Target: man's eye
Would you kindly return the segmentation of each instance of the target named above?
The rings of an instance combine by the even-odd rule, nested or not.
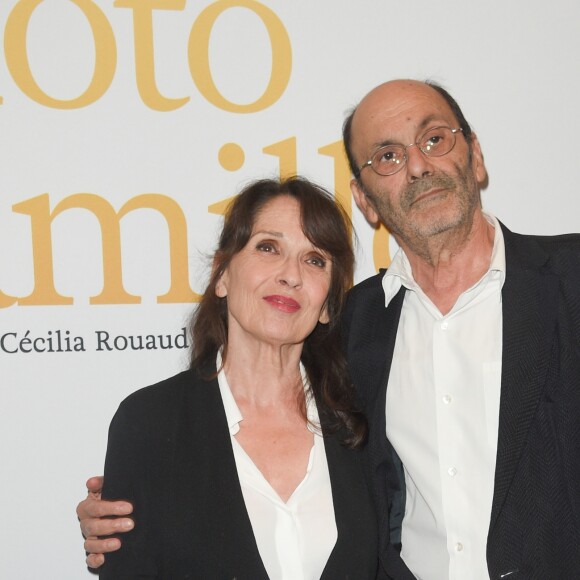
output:
[[[437,128],[428,132],[421,141],[420,147],[424,152],[429,153],[445,154],[453,147],[453,134],[448,128],[443,127],[441,128]]]
[[[441,135],[431,135],[425,142],[425,147],[429,148],[438,146],[444,139],[445,138]]]
[[[386,151],[379,152],[378,159],[379,163],[390,163],[394,162],[397,158],[397,151],[391,150],[384,150]]]

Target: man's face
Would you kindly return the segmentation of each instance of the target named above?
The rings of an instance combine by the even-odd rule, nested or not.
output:
[[[451,229],[470,228],[475,211],[480,207],[479,186],[486,176],[481,150],[475,136],[470,147],[461,133],[457,133],[455,147],[447,154],[440,157],[426,157],[417,146],[407,147],[407,162],[399,172],[388,176],[380,176],[370,166],[361,172],[360,181],[354,180],[350,185],[357,204],[371,223],[382,221],[400,242],[412,248],[421,246],[431,237]],[[382,146],[395,143],[405,145],[416,142],[425,132],[434,127],[443,126],[457,129],[460,125],[445,100],[432,88],[416,81],[394,81],[380,86],[365,97],[356,111],[352,127],[352,151],[360,167]]]

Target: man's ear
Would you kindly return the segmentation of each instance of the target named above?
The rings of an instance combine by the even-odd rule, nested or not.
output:
[[[481,185],[486,181],[487,177],[487,172],[484,161],[482,150],[477,137],[475,133],[472,133],[471,136],[472,158],[472,167],[478,183]]]
[[[377,227],[379,225],[380,221],[379,217],[372,203],[364,191],[361,185],[357,179],[352,179],[350,183],[350,188],[356,204],[367,220],[373,227]]]

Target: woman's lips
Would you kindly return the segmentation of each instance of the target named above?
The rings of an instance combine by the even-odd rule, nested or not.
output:
[[[291,298],[286,296],[274,295],[266,296],[265,295],[264,300],[274,307],[284,312],[291,313],[298,311],[301,307],[299,303],[295,300]]]

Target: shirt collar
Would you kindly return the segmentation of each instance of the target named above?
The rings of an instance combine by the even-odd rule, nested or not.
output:
[[[216,359],[216,368],[220,370],[217,378],[220,392],[223,403],[230,435],[234,435],[238,433],[239,429],[239,423],[243,420],[243,416],[238,406],[232,393],[224,370],[222,366],[222,361],[221,352],[218,352]],[[320,434],[319,418],[317,409],[304,366],[300,362],[300,371],[305,392],[306,399],[307,423],[308,429],[316,434]]]
[[[414,280],[410,263],[403,249],[399,248],[383,277],[382,283],[385,296],[385,306],[388,306],[391,301],[403,286],[410,290],[416,290],[419,286]],[[483,212],[484,217],[494,228],[494,240],[489,268],[482,278],[483,279],[491,273],[496,273],[500,278],[500,288],[503,288],[506,272],[505,247],[503,232],[497,218],[489,213]]]
[[[222,364],[221,352],[218,352],[216,363],[216,368],[220,370],[217,378],[221,396],[225,411],[227,424],[231,435],[235,435],[239,430],[239,422],[243,420],[243,417],[235,400],[228,383]]]

